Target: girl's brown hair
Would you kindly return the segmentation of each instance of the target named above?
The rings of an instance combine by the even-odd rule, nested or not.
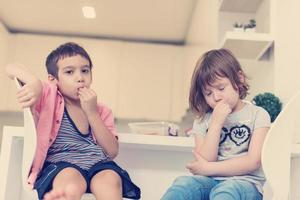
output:
[[[203,93],[207,85],[211,86],[215,80],[219,77],[225,77],[229,79],[234,88],[238,90],[240,98],[244,99],[248,93],[249,86],[246,82],[246,76],[241,67],[240,64],[234,56],[229,50],[225,49],[218,49],[206,52],[197,62],[192,76],[190,92],[189,97],[189,103],[192,110],[194,112],[200,117],[203,117],[207,112],[211,111],[211,109],[208,104],[207,104]],[[241,76],[243,76],[245,80],[241,80]]]

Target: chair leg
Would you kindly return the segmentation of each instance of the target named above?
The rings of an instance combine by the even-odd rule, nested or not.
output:
[[[21,170],[22,162],[22,158],[23,140],[19,137],[12,136],[11,134],[4,131],[3,134],[0,161],[1,165],[0,166],[1,181],[0,190],[0,199],[18,200],[20,199],[22,183],[21,176],[22,168]]]

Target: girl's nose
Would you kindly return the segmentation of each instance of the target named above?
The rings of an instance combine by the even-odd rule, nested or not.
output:
[[[213,95],[215,101],[218,102],[223,99],[222,98],[222,97],[220,93],[218,92],[214,92]]]

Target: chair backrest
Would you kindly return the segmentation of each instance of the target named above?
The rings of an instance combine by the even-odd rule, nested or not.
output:
[[[300,91],[296,95],[291,98],[272,125],[267,135],[263,146],[262,153],[262,165],[267,181],[270,186],[272,190],[273,196],[272,200],[288,200],[290,197],[290,177],[291,149],[294,136],[295,138],[295,134],[298,130],[296,125],[300,123],[299,117],[300,109]]]
[[[23,188],[26,190],[31,190],[27,182],[28,176],[30,172],[32,164],[35,154],[37,143],[37,135],[36,128],[33,116],[30,108],[25,108],[23,109],[24,123],[24,138],[23,151],[22,172],[22,180]],[[15,83],[18,89],[20,89],[21,88],[23,84],[16,78],[15,79]]]
[[[24,136],[23,151],[22,172],[22,181],[23,189],[26,191],[21,193],[26,196],[23,196],[23,199],[37,199],[38,197],[36,190],[32,190],[27,181],[31,168],[33,160],[35,156],[35,153],[37,145],[37,132],[35,122],[30,108],[24,108],[23,110],[24,122]],[[95,197],[91,194],[84,194],[82,198],[82,200],[95,200]],[[18,89],[19,89],[24,85],[16,78],[15,78],[15,82]]]

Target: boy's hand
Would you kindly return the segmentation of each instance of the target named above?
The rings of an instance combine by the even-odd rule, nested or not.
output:
[[[209,174],[209,169],[208,164],[209,162],[199,155],[197,152],[193,151],[194,157],[195,157],[195,161],[193,161],[187,164],[186,167],[191,173],[195,175],[199,175],[208,176]]]
[[[222,126],[223,125],[225,121],[227,116],[232,112],[232,110],[229,104],[223,101],[222,101],[218,103],[213,110],[212,115],[212,122]]]
[[[17,93],[17,99],[20,104],[22,108],[29,107],[35,104],[40,96],[42,92],[42,85],[39,79],[35,81],[28,83],[26,83]]]
[[[92,89],[84,87],[83,88],[79,88],[78,92],[81,105],[81,106],[83,110],[87,116],[98,113],[97,110],[97,96],[95,92]]]

